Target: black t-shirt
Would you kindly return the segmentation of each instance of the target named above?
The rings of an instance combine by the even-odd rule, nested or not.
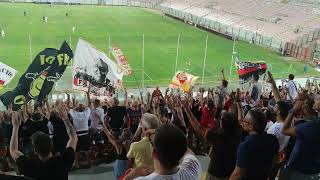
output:
[[[235,167],[237,156],[237,149],[240,143],[241,137],[240,129],[239,131],[234,133],[235,134],[228,134],[223,131],[223,129],[219,129],[217,130],[211,130],[207,132],[206,137],[207,141],[211,144],[210,159],[210,161],[208,171],[211,175],[221,178],[225,178],[230,176],[233,171]]]
[[[14,176],[8,175],[0,174],[0,180],[33,180],[33,179],[26,177],[18,176]]]
[[[245,141],[240,144],[238,149],[237,156],[237,160],[236,165],[240,168],[246,169],[246,178],[243,178],[243,180],[267,180],[272,167],[274,157],[277,155],[279,148],[279,143],[276,136],[268,134],[256,134],[247,136]]]
[[[68,141],[69,139],[65,126],[63,120],[62,120],[58,118],[50,118],[50,121],[52,125],[54,130],[53,132],[53,136],[52,141],[53,139],[54,148],[55,152],[64,152]]]
[[[123,121],[125,114],[126,116],[126,107],[122,106],[115,106],[108,109],[108,114],[107,114],[110,118],[109,124],[111,128],[115,129],[119,129],[123,126],[124,122],[124,119]]]
[[[200,106],[198,105],[194,106],[193,106],[191,110],[194,116],[197,120],[199,123],[201,120],[201,118],[202,114],[200,110]]]
[[[20,156],[17,160],[16,162],[22,174],[28,177],[34,178],[36,180],[68,180],[68,172],[72,167],[75,157],[75,151],[70,147],[66,149],[66,150],[62,155],[57,157],[53,157],[48,160],[44,162],[38,159],[31,159],[25,156]]]
[[[22,138],[24,142],[28,142],[32,140],[30,138],[35,132],[40,131],[44,133],[49,134],[48,125],[47,127],[48,121],[48,119],[44,118],[43,120],[39,121],[33,121],[29,119],[22,125],[22,130],[21,128],[22,134]]]
[[[129,109],[128,107],[127,112],[129,119],[129,125],[128,125],[130,129],[130,131],[134,134],[138,128],[142,115],[141,110],[142,109],[134,110],[130,108]]]
[[[0,125],[0,147],[3,146],[8,146],[9,144],[10,139],[12,134],[12,125],[7,123],[1,122]]]

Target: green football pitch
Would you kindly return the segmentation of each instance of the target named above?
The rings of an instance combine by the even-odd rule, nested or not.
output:
[[[221,80],[220,71],[221,67],[225,69],[227,79],[237,80],[236,67],[232,64],[231,77],[229,71],[231,63],[233,41],[204,31],[184,23],[162,15],[158,12],[147,9],[132,7],[98,6],[79,6],[55,5],[51,7],[44,5],[9,3],[0,3],[0,28],[4,30],[6,35],[4,38],[0,37],[0,61],[18,70],[18,74],[6,90],[14,88],[20,77],[27,68],[30,62],[38,52],[47,47],[59,48],[60,44],[66,39],[75,50],[77,40],[81,37],[108,54],[109,36],[112,44],[119,46],[127,57],[132,68],[136,70],[134,76],[124,78],[124,84],[128,87],[137,87],[136,81],[142,86],[142,37],[144,33],[144,53],[145,65],[144,72],[145,86],[152,86],[156,85],[167,86],[174,74],[177,54],[177,40],[180,33],[180,41],[177,70],[186,70],[190,73],[199,76],[198,84],[202,82],[202,75],[205,45],[207,35],[209,35],[204,78],[204,83],[208,84]],[[269,68],[277,78],[286,78],[289,71],[299,76],[303,76],[303,63],[287,60],[268,49],[262,48],[239,40],[235,47],[241,60],[260,61],[266,61]],[[318,73],[310,67],[308,75],[315,75]],[[43,15],[48,17],[48,23],[42,21]],[[70,81],[62,82],[66,84],[71,83],[71,76]],[[72,32],[72,27],[75,27],[75,33]],[[28,16],[24,16],[25,10]]]

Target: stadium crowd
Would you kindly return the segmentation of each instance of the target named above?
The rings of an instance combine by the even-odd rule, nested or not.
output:
[[[79,103],[67,93],[67,101],[57,101],[50,105],[48,101],[33,104],[25,103],[20,111],[14,112],[9,105],[7,111],[0,113],[0,143],[2,163],[0,180],[11,179],[58,180],[68,179],[68,172],[74,168],[81,168],[86,161],[86,166],[95,165],[98,157],[106,153],[113,153],[116,160],[114,167],[114,173],[115,179],[131,180],[129,179],[146,180],[153,179],[192,180],[201,179],[202,171],[207,171],[206,180],[273,180],[278,178],[282,180],[320,180],[320,122],[318,113],[320,109],[320,96],[317,82],[308,82],[306,87],[298,86],[291,73],[286,84],[278,87],[269,71],[267,81],[271,85],[272,91],[268,92],[259,81],[259,76],[254,76],[250,88],[246,90],[227,90],[228,82],[224,78],[219,87],[207,89],[200,88],[195,98],[191,89],[189,93],[172,92],[168,88],[164,94],[158,89],[148,94],[146,99],[139,97],[128,97],[126,91],[123,104],[115,97],[111,100],[102,101],[92,98],[89,90],[87,94],[87,104]],[[207,154],[210,158],[210,163],[207,170],[202,170],[201,165],[194,153],[199,154]],[[3,171],[14,170],[19,176],[9,176]]]

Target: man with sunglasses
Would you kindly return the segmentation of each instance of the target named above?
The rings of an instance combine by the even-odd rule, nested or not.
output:
[[[229,180],[267,180],[272,168],[273,160],[276,156],[278,152],[279,148],[279,144],[277,138],[273,135],[263,133],[267,122],[264,113],[259,109],[254,108],[249,111],[245,117],[242,122],[243,129],[249,133],[244,142],[239,145],[237,155],[236,167],[231,176]]]
[[[177,180],[200,180],[202,171],[201,165],[191,150],[189,150],[187,144],[187,140],[182,131],[174,125],[167,124],[160,127],[153,133],[149,133],[149,140],[152,145],[152,157],[154,161],[154,172],[147,176],[143,177],[139,177],[134,180],[164,180],[168,179]],[[180,165],[179,163],[182,158],[182,162]]]

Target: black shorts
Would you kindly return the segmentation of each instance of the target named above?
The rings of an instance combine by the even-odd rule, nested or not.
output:
[[[90,136],[94,143],[95,144],[104,144],[104,138],[103,133],[102,131],[92,130],[90,132],[91,135]]]
[[[89,151],[90,149],[91,142],[91,138],[90,138],[89,134],[86,135],[78,136],[77,150],[76,150],[77,152],[84,151]]]

